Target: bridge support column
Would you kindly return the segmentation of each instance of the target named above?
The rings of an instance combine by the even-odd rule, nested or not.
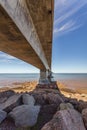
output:
[[[51,71],[47,70],[40,70],[40,75],[39,84],[47,84],[51,83],[52,73]]]

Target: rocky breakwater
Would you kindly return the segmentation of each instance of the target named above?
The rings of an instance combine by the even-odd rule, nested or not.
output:
[[[4,102],[0,104],[0,123],[6,119],[6,118],[9,119],[13,120],[15,124],[16,127],[29,127],[34,126],[37,122],[38,115],[40,111],[40,107],[39,105],[35,105],[35,101],[34,97],[28,94],[14,94],[14,95],[10,97]],[[10,129],[5,127],[4,130],[8,130]]]
[[[73,100],[72,98],[65,97],[57,88],[53,89],[53,87],[49,88],[47,86],[45,87],[42,86],[38,87],[34,90],[29,92],[18,94],[9,91],[9,95],[8,92],[6,92],[0,93],[0,116],[0,129],[3,130],[46,130],[86,130],[87,128],[87,102],[85,102],[80,100],[78,101],[74,96]],[[10,94],[11,92],[11,96]]]

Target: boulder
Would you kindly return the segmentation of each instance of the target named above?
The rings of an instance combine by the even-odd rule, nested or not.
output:
[[[1,110],[0,111],[0,123],[7,117],[7,113],[5,111]]]
[[[37,125],[38,129],[39,130],[41,130],[42,127],[53,118],[54,113],[55,114],[57,110],[57,106],[54,104],[50,104],[48,105],[44,105],[42,106],[40,111]]]
[[[82,110],[87,108],[87,102],[85,102],[81,100],[80,100],[78,104],[77,109],[79,112],[82,112]]]
[[[46,103],[43,95],[45,94],[36,93],[34,94],[33,95],[36,102],[36,104],[38,104],[42,106],[42,105],[46,105]]]
[[[12,96],[7,99],[4,103],[0,104],[0,109],[6,111],[6,112],[10,112],[12,109],[21,104],[22,100],[21,102],[21,95],[20,94],[16,94]]]
[[[59,94],[49,93],[48,93],[46,97],[46,101],[47,100],[49,104],[53,104],[60,105],[60,103],[64,102],[62,98],[61,98]]]
[[[0,100],[0,104],[5,102],[8,98],[6,97],[1,97]]]
[[[23,94],[22,97],[23,103],[26,105],[30,105],[31,106],[35,104],[35,100],[34,97],[28,94]]]
[[[44,115],[45,112],[46,116],[49,114],[50,114],[54,115],[57,110],[57,105],[55,104],[50,104],[48,105],[43,105],[41,111]]]
[[[12,90],[6,90],[8,91],[0,92],[0,98],[5,97],[9,98],[9,97],[14,95],[16,93]],[[5,91],[5,88],[4,89]]]
[[[70,109],[66,110],[56,111],[58,112],[54,115],[52,120],[46,124],[45,125],[41,130],[86,130],[84,126],[84,125],[80,112],[79,114],[76,110],[72,109]]]
[[[70,99],[72,98],[67,98],[69,99],[68,103],[69,101],[73,106],[78,105],[78,100],[76,98]]]
[[[59,107],[61,109],[59,110],[70,109],[74,109],[73,105],[70,103],[61,103]]]
[[[69,101],[68,102],[72,104],[77,111],[78,109],[78,105],[79,103],[77,99],[73,98],[74,99],[69,99]]]
[[[37,121],[38,115],[40,110],[40,106],[34,106],[26,105],[22,105],[20,106],[19,106],[13,109],[12,112],[10,112],[8,116],[14,120],[16,126],[25,127],[30,127],[35,125]]]
[[[87,130],[87,108],[85,109],[83,109],[82,112],[82,117],[86,128]]]

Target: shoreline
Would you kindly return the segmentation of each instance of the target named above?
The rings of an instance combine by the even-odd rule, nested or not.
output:
[[[80,86],[79,88],[77,88],[73,87],[75,88],[69,87],[70,81],[65,82],[65,80],[62,81],[58,81],[56,82],[59,89],[62,94],[67,97],[72,98],[77,98],[75,99],[80,100],[87,101],[87,88],[85,88],[81,87],[81,85],[80,83],[77,84],[80,84]],[[0,92],[7,91],[7,90],[11,90],[17,93],[26,92],[30,92],[36,89],[36,87],[38,83],[38,81],[32,80],[34,81],[30,81],[26,82],[28,81],[22,82],[14,82],[10,85],[12,86],[8,86],[0,88]],[[77,82],[73,82],[74,84]]]

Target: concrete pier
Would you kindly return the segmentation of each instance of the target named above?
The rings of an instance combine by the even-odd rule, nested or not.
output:
[[[26,62],[31,64],[36,67],[40,69],[41,71],[40,76],[41,74],[40,80],[44,81],[48,80],[48,74],[47,70],[51,70],[51,66],[52,48],[52,42],[53,22],[53,16],[54,4],[54,0],[36,0],[38,1],[32,0],[0,0],[0,51],[2,51],[20,59]]]
[[[45,84],[43,83],[48,84],[50,83],[49,77],[48,79],[49,74],[48,70],[40,70],[40,75],[39,84]]]
[[[40,75],[39,84],[48,84],[52,83],[53,79],[52,72],[48,70],[40,70]]]

